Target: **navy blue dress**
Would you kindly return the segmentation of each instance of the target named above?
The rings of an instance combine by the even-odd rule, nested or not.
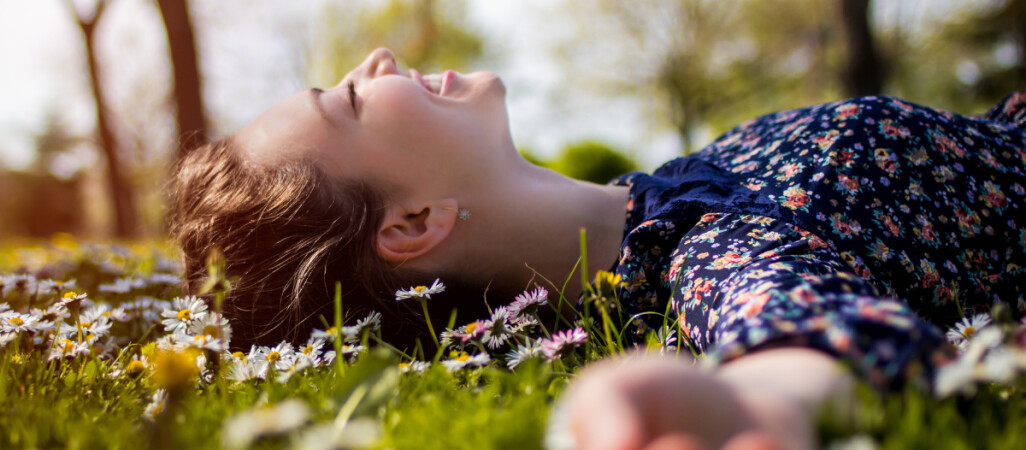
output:
[[[1016,93],[982,116],[967,117],[886,97],[866,97],[766,115],[736,127],[699,152],[667,163],[651,174],[629,173],[612,182],[630,187],[625,235],[619,259],[611,270],[625,281],[618,291],[622,313],[635,340],[662,326],[664,311],[691,347],[717,360],[730,359],[766,346],[803,345],[834,354],[876,385],[886,387],[913,379],[924,381],[951,353],[940,330],[971,313],[988,310],[995,301],[1006,302],[1019,312],[1026,309],[1026,105],[1026,93]]]

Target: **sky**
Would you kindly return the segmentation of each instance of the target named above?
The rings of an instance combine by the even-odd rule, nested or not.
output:
[[[678,135],[652,116],[654,100],[567,89],[574,79],[563,74],[553,43],[568,37],[566,0],[467,0],[468,22],[484,36],[487,48],[499,55],[471,68],[498,72],[507,86],[507,102],[514,142],[542,157],[551,157],[568,142],[591,138],[607,142],[635,157],[646,171],[681,153]],[[263,110],[303,88],[302,39],[312,39],[311,25],[326,0],[191,0],[190,5],[198,40],[206,106],[216,134],[230,133],[243,127]],[[94,108],[85,73],[85,56],[81,35],[65,0],[0,0],[0,83],[0,165],[21,169],[33,160],[33,138],[46,127],[47,117],[54,117],[75,134],[88,135],[95,125]],[[119,142],[174,148],[172,117],[161,112],[169,98],[171,77],[162,22],[153,0],[113,0],[98,30],[99,56],[114,110],[142,112],[131,115],[118,115]],[[912,8],[922,12],[913,27],[923,27],[973,0],[875,1],[874,17],[881,26],[892,26],[896,10]],[[59,174],[94,165],[99,160],[90,146],[81,146],[50,168]],[[71,0],[85,12],[92,2]]]

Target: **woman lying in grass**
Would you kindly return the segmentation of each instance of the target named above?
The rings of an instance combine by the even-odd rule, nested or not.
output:
[[[577,445],[586,448],[806,448],[812,446],[810,417],[827,399],[843,398],[853,373],[882,388],[926,383],[951,352],[939,329],[1003,301],[1017,311],[1025,307],[1026,228],[1021,226],[1026,200],[1026,94],[1013,94],[983,117],[965,117],[885,97],[867,97],[769,115],[741,124],[698,153],[666,163],[652,174],[631,173],[602,186],[573,180],[523,161],[510,138],[502,82],[492,73],[424,75],[399,70],[390,51],[379,49],[331,89],[303,91],[268,110],[240,133],[188,154],[177,166],[172,201],[175,232],[184,251],[187,290],[195,292],[205,283],[207,254],[221,250],[233,285],[223,309],[232,322],[235,347],[301,337],[333,315],[335,283],[341,281],[343,308],[357,318],[361,310],[381,310],[385,339],[399,346],[430,342],[417,304],[393,301],[396,289],[445,279],[450,291],[428,302],[432,329],[441,329],[455,307],[461,324],[487,314],[485,297],[499,303],[534,283],[560,282],[571,275],[580,256],[579,229],[587,229],[585,267],[607,269],[618,276],[615,305],[575,301],[588,293],[574,282],[565,287],[559,317],[572,318],[585,309],[612,311],[626,325],[625,340],[642,344],[669,320],[680,342],[720,364],[715,372],[697,371],[690,362],[656,359],[599,363],[585,371],[565,399],[564,409]]]

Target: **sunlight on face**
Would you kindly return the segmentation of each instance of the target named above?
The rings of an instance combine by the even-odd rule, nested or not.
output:
[[[505,104],[505,87],[497,76],[490,72],[477,72],[465,75],[450,71],[437,75],[422,76],[414,70],[400,74],[391,51],[379,49],[374,51],[336,86],[325,90],[314,89],[301,92],[270,108],[237,135],[236,140],[254,161],[261,164],[274,164],[294,158],[310,158],[331,174],[342,178],[386,182],[393,186],[415,190],[450,190],[455,188],[455,181],[475,171],[487,170],[512,150]]]

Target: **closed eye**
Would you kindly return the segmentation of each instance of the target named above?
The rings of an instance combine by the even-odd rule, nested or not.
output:
[[[353,110],[354,116],[356,115],[356,96],[355,83],[353,80],[349,80],[347,86],[348,86],[348,90],[351,106]]]

